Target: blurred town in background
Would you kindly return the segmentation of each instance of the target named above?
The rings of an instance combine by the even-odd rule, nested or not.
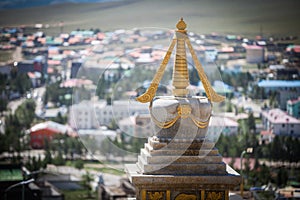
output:
[[[58,24],[57,33],[52,35],[42,32],[46,24],[35,24],[31,26],[1,27],[0,32],[0,160],[0,196],[9,199],[21,199],[21,195],[27,199],[46,199],[50,198],[63,199],[124,199],[135,196],[134,188],[128,181],[123,171],[123,164],[136,162],[137,154],[149,136],[154,134],[150,124],[150,117],[147,104],[139,104],[133,99],[146,90],[166,52],[167,47],[174,34],[172,30],[150,28],[122,29],[103,31],[99,28],[81,29],[66,32],[63,21]],[[247,37],[242,35],[217,33],[203,34],[188,32],[192,44],[216,91],[226,96],[226,100],[216,114],[223,117],[224,123],[223,130],[216,145],[226,162],[243,175],[245,182],[244,198],[253,199],[293,199],[300,198],[300,84],[299,73],[300,45],[298,36],[288,35],[279,37],[260,34],[253,37]],[[190,57],[190,87],[195,95],[205,95],[204,91]],[[169,95],[173,63],[169,63],[166,74],[159,89],[160,95]]]

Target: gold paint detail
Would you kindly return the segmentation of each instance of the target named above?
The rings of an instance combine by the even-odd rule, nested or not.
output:
[[[197,198],[197,196],[193,194],[182,194],[184,193],[177,195],[175,199],[176,200],[196,200]]]
[[[215,102],[221,102],[225,100],[225,97],[217,94],[212,87],[204,71],[203,67],[199,61],[193,48],[189,40],[190,39],[186,39],[186,43],[189,49],[192,56],[192,58],[195,64],[195,66],[201,81],[205,90],[207,96],[210,101]]]
[[[207,127],[209,123],[210,119],[211,116],[210,115],[207,121],[202,121],[198,119],[192,113],[192,108],[187,104],[179,105],[177,108],[177,113],[175,117],[169,121],[165,121],[161,122],[156,119],[152,112],[152,102],[150,105],[150,112],[151,118],[156,125],[160,128],[166,129],[169,128],[174,125],[179,118],[184,118],[182,119],[191,118],[194,123],[198,128],[202,128],[202,129]]]
[[[164,192],[148,192],[148,194],[149,200],[164,200]]]
[[[176,28],[179,30],[185,30],[187,26],[185,22],[184,22],[182,17],[178,23],[177,22]]]
[[[188,91],[187,88],[189,84],[189,76],[186,57],[186,49],[185,45],[187,45],[192,56],[195,66],[204,88],[208,99],[212,102],[221,102],[225,100],[225,97],[216,93],[212,87],[206,75],[202,65],[201,65],[186,33],[186,24],[181,17],[181,20],[177,24],[176,37],[172,41],[166,54],[151,83],[149,88],[147,89],[145,93],[136,98],[136,100],[142,103],[146,103],[152,101],[155,95],[160,82],[170,58],[175,45],[176,43],[176,57],[173,72],[173,87],[174,85],[173,94],[175,96],[184,97],[188,95]]]
[[[205,198],[205,191],[203,190],[201,190],[201,200],[204,200]]]
[[[180,105],[177,110],[178,114],[181,118],[187,118],[191,115],[192,107],[191,109],[190,105],[184,104],[185,105]]]
[[[167,190],[166,195],[166,200],[171,200],[171,191],[169,190]]]
[[[143,189],[141,192],[142,200],[146,200],[146,190]]]
[[[166,67],[168,63],[175,45],[176,41],[176,39],[173,39],[171,44],[161,64],[152,81],[149,88],[147,89],[145,93],[136,98],[136,100],[142,103],[146,103],[152,101],[156,93],[158,86],[163,75]]]
[[[185,97],[187,96],[189,92],[187,88],[189,85],[189,76],[187,64],[186,53],[185,42],[185,38],[187,37],[186,33],[182,33],[177,30],[176,33],[177,42],[176,49],[176,56],[174,65],[173,70],[172,84],[174,88],[173,91],[173,95],[176,96]]]
[[[208,192],[206,190],[206,195],[205,200],[223,200],[224,198],[224,196],[223,192],[218,192],[214,191]]]

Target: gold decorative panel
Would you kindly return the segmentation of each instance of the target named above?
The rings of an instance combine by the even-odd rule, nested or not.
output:
[[[204,191],[204,200],[225,200],[228,198],[225,198],[225,191]]]
[[[176,200],[197,200],[197,196],[193,194],[186,194],[182,193],[178,195],[177,195],[175,199]]]

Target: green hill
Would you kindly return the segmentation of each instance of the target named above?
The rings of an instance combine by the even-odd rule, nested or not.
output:
[[[188,30],[196,32],[200,34],[205,33],[217,32],[229,34],[258,35],[262,29],[264,34],[287,35],[300,35],[300,28],[299,24],[300,14],[299,9],[300,1],[294,0],[275,0],[271,1],[263,0],[253,0],[249,1],[245,0],[126,0],[120,1],[101,3],[77,4],[72,3],[22,9],[8,10],[4,10],[0,11],[0,26],[5,26],[26,25],[39,23],[51,25],[47,32],[54,34],[59,32],[58,22],[64,21],[64,31],[67,32],[78,28],[83,29],[98,28],[104,31],[116,29],[128,29],[146,27],[153,27],[174,29],[176,22],[183,16],[188,25]]]

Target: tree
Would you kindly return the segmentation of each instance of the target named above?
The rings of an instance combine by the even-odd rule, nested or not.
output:
[[[252,130],[254,134],[256,132],[256,128],[255,119],[253,113],[254,112],[250,112],[247,120],[249,129],[251,132]]]
[[[52,157],[50,149],[50,145],[48,140],[45,140],[44,142],[45,146],[44,144],[45,148],[45,156],[43,161],[42,162],[42,167],[45,168],[46,168],[47,164],[51,164],[52,162]]]
[[[35,100],[29,99],[24,102],[16,109],[15,113],[16,117],[18,120],[20,124],[23,128],[30,128],[32,122],[35,116],[35,109],[36,105],[34,101]]]
[[[5,98],[0,97],[0,112],[2,112],[6,110],[7,108],[8,100]]]
[[[4,147],[3,150],[11,152],[18,152],[18,154],[21,150],[20,140],[22,136],[22,127],[18,119],[15,115],[9,114],[5,119],[6,126],[5,127],[5,135],[3,143],[4,143]]]
[[[272,143],[271,144],[271,156],[272,160],[279,161],[281,158],[282,152],[281,147],[280,140],[279,136],[276,135]]]
[[[80,169],[80,170],[84,168],[84,161],[80,159],[79,159],[75,161],[75,168]]]
[[[31,80],[30,79],[26,73],[16,73],[16,75],[13,71],[11,74],[11,79],[9,81],[10,90],[13,91],[18,92],[22,95],[23,95],[31,88],[32,88]]]
[[[91,198],[92,196],[92,189],[91,184],[93,180],[93,179],[92,175],[88,172],[85,172],[87,173],[83,175],[82,178],[81,184],[87,191],[87,198]]]
[[[116,121],[113,119],[112,119],[108,127],[110,130],[117,130],[118,129],[118,125]]]
[[[286,186],[288,179],[288,174],[287,170],[283,167],[280,167],[277,174],[276,181],[277,186],[281,187]]]
[[[96,94],[99,98],[100,99],[104,99],[106,94],[106,90],[108,89],[108,84],[106,80],[105,81],[104,73],[103,73],[100,78],[97,84]]]
[[[54,157],[53,162],[54,165],[64,165],[65,163],[65,161],[63,157],[62,158],[62,154],[61,151],[58,151],[58,155],[57,153],[56,157]]]
[[[66,124],[67,122],[67,116],[61,116],[63,115],[59,112],[55,118],[54,117],[53,121],[61,124]]]
[[[270,170],[264,163],[260,168],[257,174],[259,182],[262,184],[260,185],[264,185],[267,184],[270,180],[269,181],[270,177],[269,179],[270,175]]]
[[[226,112],[232,112],[233,110],[232,105],[230,101],[231,100],[227,101],[226,102]]]

